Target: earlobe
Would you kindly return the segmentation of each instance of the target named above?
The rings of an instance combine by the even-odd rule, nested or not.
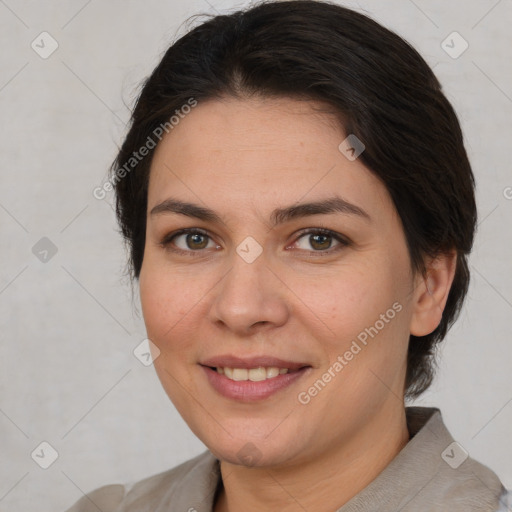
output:
[[[426,262],[426,270],[424,275],[418,275],[415,284],[415,288],[413,297],[413,312],[411,320],[410,331],[413,336],[424,336],[429,334],[435,330],[441,321],[443,312],[455,274],[457,257],[456,251],[451,251],[439,255],[434,258],[429,258]]]

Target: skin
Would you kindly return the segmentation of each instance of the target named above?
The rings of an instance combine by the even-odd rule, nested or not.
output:
[[[164,389],[191,429],[221,462],[223,486],[214,503],[215,511],[297,510],[322,511],[338,509],[376,477],[409,441],[403,399],[409,334],[427,335],[439,324],[455,269],[455,252],[427,261],[428,275],[413,274],[401,222],[385,186],[359,160],[349,161],[337,147],[347,137],[332,115],[312,110],[321,104],[290,99],[243,99],[225,98],[200,103],[158,144],[150,172],[145,253],[139,280],[142,310],[149,337],[161,352],[153,362]],[[312,366],[297,382],[260,402],[244,403],[223,397],[212,388],[198,362],[220,354],[243,356],[270,355]],[[398,301],[402,308],[325,387],[305,405],[298,401],[298,393],[308,390],[351,345],[352,341]],[[301,217],[271,228],[270,213],[276,208],[329,198],[335,193],[365,211],[370,218],[339,212]],[[174,213],[149,214],[152,209],[170,197],[214,209],[225,224],[201,220]],[[250,235],[264,250],[254,262],[248,264],[235,250]],[[308,228],[327,228],[350,240],[347,246],[331,238],[318,242],[298,231]],[[210,236],[191,243],[183,234],[162,247],[162,239],[182,228],[202,228]],[[249,446],[256,454],[253,466],[245,466],[238,453]]]

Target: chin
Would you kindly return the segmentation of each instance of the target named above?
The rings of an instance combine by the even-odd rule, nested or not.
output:
[[[298,440],[296,435],[275,435],[276,432],[266,437],[244,434],[242,430],[239,435],[230,436],[225,432],[222,438],[209,435],[200,439],[217,458],[228,463],[241,466],[252,467],[264,467],[281,466],[294,461],[299,455],[301,443]]]

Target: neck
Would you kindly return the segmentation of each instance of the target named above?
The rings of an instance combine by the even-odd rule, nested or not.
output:
[[[220,465],[223,485],[218,494],[214,507],[214,512],[232,512],[242,510],[249,512],[265,510],[278,510],[285,512],[304,510],[311,512],[323,512],[340,508],[378,476],[408,442],[409,436],[403,405],[397,410],[390,412],[383,411],[381,417],[375,418],[349,440],[311,460],[293,466],[264,468],[249,468],[222,461]],[[323,498],[319,504],[319,496]]]

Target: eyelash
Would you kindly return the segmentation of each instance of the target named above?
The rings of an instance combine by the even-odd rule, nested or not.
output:
[[[317,256],[331,255],[331,254],[351,245],[350,240],[336,232],[323,228],[309,228],[299,232],[297,237],[293,243],[295,243],[301,238],[307,235],[315,235],[319,234],[331,237],[339,243],[336,247],[325,250],[313,251],[315,250],[309,251]],[[165,249],[180,254],[184,254],[193,257],[199,256],[203,250],[184,250],[171,247],[172,240],[177,237],[184,234],[199,234],[207,237],[211,239],[210,235],[205,231],[199,228],[185,228],[176,232],[166,235],[159,244]]]

